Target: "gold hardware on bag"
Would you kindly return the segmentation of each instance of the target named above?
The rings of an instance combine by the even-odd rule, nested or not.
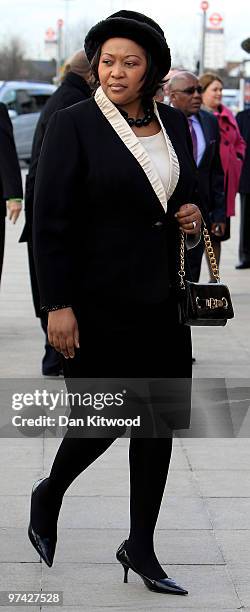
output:
[[[221,298],[208,297],[210,298],[201,299],[198,295],[196,298],[196,303],[198,308],[201,309],[205,307],[210,309],[223,308],[227,309],[228,307],[228,302],[226,298],[224,297],[220,299]],[[202,306],[201,302],[205,302],[204,306]]]

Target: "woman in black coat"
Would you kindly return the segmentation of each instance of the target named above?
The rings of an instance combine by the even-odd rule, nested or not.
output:
[[[198,243],[200,231],[200,212],[195,203],[196,175],[188,126],[182,113],[152,101],[159,82],[170,68],[170,54],[161,28],[148,17],[131,11],[120,11],[91,29],[85,40],[85,50],[100,84],[93,98],[56,113],[50,122],[39,161],[35,195],[34,246],[42,308],[49,312],[48,334],[51,344],[65,356],[65,374],[68,388],[77,387],[81,378],[118,380],[122,378],[141,379],[187,378],[191,376],[191,349],[190,330],[179,324],[175,289],[178,267],[179,226],[185,231],[189,245]],[[186,594],[186,590],[167,577],[154,552],[153,537],[167,476],[172,446],[171,436],[161,439],[131,437],[130,445],[131,526],[129,537],[118,549],[117,558],[123,565],[126,579],[129,567],[137,572],[149,588],[160,592]],[[106,438],[73,438],[69,431],[64,438],[54,461],[49,478],[33,486],[29,532],[30,540],[48,565],[52,565],[57,537],[57,520],[64,493],[78,475],[111,445],[113,440],[111,429]]]

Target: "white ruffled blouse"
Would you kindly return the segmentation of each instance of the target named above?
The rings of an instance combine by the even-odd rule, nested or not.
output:
[[[106,95],[100,86],[95,93],[95,101],[100,109],[118,135],[136,159],[142,168],[151,184],[165,212],[167,211],[167,204],[175,189],[179,179],[180,169],[178,159],[170,139],[163,125],[159,115],[156,103],[154,101],[154,111],[161,126],[162,133],[165,140],[167,156],[164,157],[168,163],[167,173],[168,177],[167,183],[165,186],[157,168],[147,150],[146,143],[144,148],[142,141],[144,137],[138,138],[132,130],[125,119],[116,107]]]

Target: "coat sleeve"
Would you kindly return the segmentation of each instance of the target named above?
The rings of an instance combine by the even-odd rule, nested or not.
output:
[[[216,124],[215,128],[216,138],[215,153],[212,161],[210,178],[211,182],[211,203],[210,218],[211,222],[219,223],[226,221],[226,208],[225,204],[224,181],[224,173],[221,162],[220,153],[220,138],[219,125],[216,119]]]
[[[244,122],[243,113],[242,111],[240,112],[236,115],[236,119],[241,135],[243,135],[243,130]]]
[[[234,145],[237,157],[241,160],[242,163],[242,165],[244,160],[246,147],[246,143],[244,139],[241,134],[238,123],[235,119],[236,137]]]
[[[77,217],[77,205],[83,204],[78,199],[77,187],[80,179],[79,174],[83,175],[80,147],[74,123],[70,114],[67,110],[61,110],[53,115],[49,123],[43,143],[37,169],[34,198],[34,214],[33,231],[34,255],[41,301],[41,309],[49,310],[70,305],[74,302],[74,234]]]
[[[16,149],[13,134],[12,124],[6,108],[3,104],[0,104],[0,177],[2,188],[2,195],[4,200],[7,200],[11,198],[22,198],[23,196],[21,174]]]
[[[25,191],[25,224],[24,229],[20,238],[20,242],[30,241],[32,237],[33,207],[34,197],[34,191],[36,174],[39,157],[46,127],[46,124],[43,120],[42,114],[38,121],[35,132],[32,145],[31,159],[30,160],[29,171],[26,178]]]

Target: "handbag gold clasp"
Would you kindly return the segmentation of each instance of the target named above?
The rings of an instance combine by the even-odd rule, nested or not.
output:
[[[226,298],[224,297],[220,299],[221,298],[215,298],[211,297],[201,300],[198,295],[196,298],[196,304],[199,309],[202,309],[202,306],[201,301],[205,302],[205,307],[210,309],[213,310],[217,308],[223,308],[227,309],[228,307],[228,302]]]

